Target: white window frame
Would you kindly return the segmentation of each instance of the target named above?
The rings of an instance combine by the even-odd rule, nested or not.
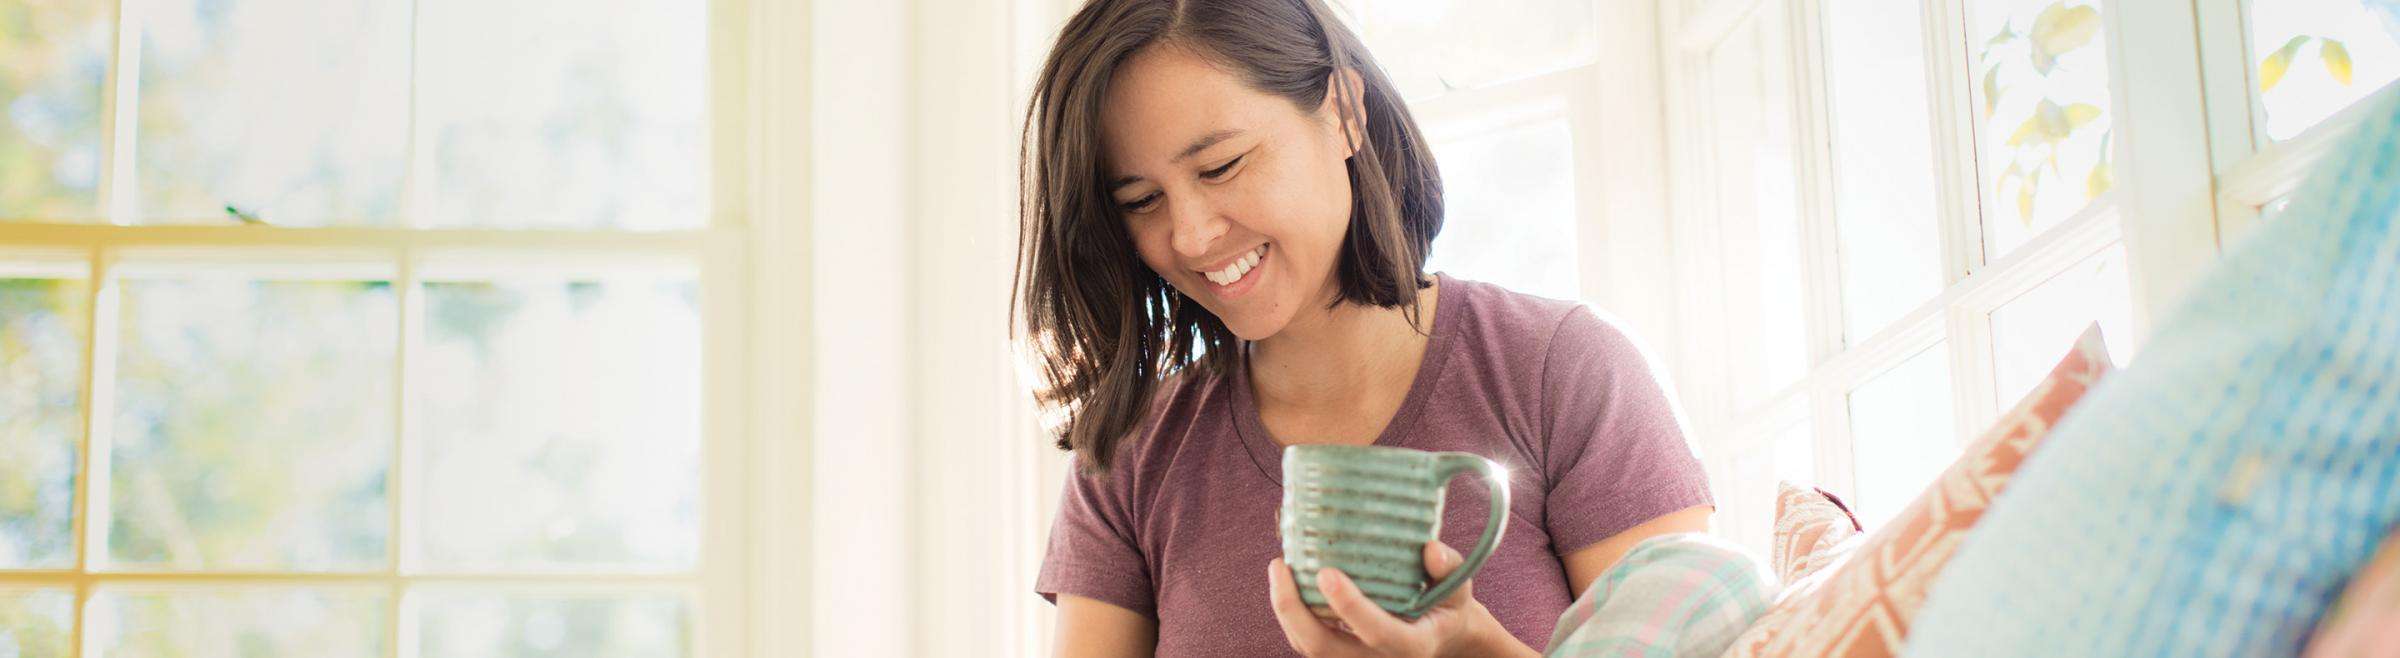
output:
[[[1727,504],[1755,519],[1773,494],[1756,465],[1778,431],[1804,415],[1811,420],[1817,483],[1844,495],[1857,492],[1847,400],[1848,393],[1939,341],[1948,349],[1955,421],[1950,439],[1964,444],[1999,413],[1992,373],[1990,312],[2093,254],[2121,241],[2129,268],[2134,336],[2108,336],[2120,360],[2137,349],[2152,319],[2179,298],[2223,249],[2255,225],[2260,207],[2285,194],[2362,119],[2365,100],[2292,139],[2270,144],[2261,127],[2246,25],[2250,0],[2196,0],[2190,3],[2103,0],[2109,54],[2117,187],[1998,261],[1983,259],[1975,166],[1975,113],[1964,24],[1968,0],[1923,0],[1939,181],[1945,289],[1889,327],[1845,349],[1826,141],[1822,49],[1815,41],[1824,0],[1660,0],[1671,172],[1675,172],[1675,274],[1685,299],[1721,298],[1719,235],[1706,181],[1715,164],[1703,130],[1710,111],[1702,86],[1707,53],[1773,8],[1784,8],[1793,47],[1765,64],[1791,72],[1799,98],[1793,110],[1801,155],[1798,162],[1810,367],[1800,383],[1758,405],[1735,409],[1728,380],[1746,373],[1722,358],[1726,317],[1702,303],[1681,305],[1677,371],[1686,381],[1681,392],[1718,484],[1744,498]],[[1766,528],[1732,527],[1725,534],[1754,543],[1764,542]],[[2394,84],[2378,94],[2400,93]]]
[[[2263,207],[2297,188],[2303,176],[2334,149],[2366,116],[2373,99],[2400,92],[2400,85],[2390,85],[2287,140],[2274,143],[2263,128],[2266,118],[2257,88],[2248,20],[2252,6],[2261,0],[2193,0],[2199,39],[2197,68],[2205,78],[2205,119],[2216,190],[2216,225],[2222,243],[2229,246],[2254,229]]]
[[[1999,415],[1989,315],[2008,302],[2121,241],[2133,276],[2135,334],[2148,325],[2146,311],[2172,295],[2170,284],[2215,254],[2214,228],[2200,221],[2204,239],[2191,240],[2190,221],[2142,222],[2139,210],[2159,199],[2183,200],[2165,183],[2175,173],[2141,170],[2128,164],[2173,160],[2156,152],[2175,149],[2180,135],[2154,130],[2133,136],[2133,117],[2152,122],[2158,112],[2127,99],[2158,98],[2153,77],[2124,75],[2122,52],[2156,35],[2128,35],[2125,3],[2107,5],[2119,186],[2000,259],[1985,259],[1974,127],[1980,124],[1970,68],[1965,0],[1927,0],[1921,5],[1936,172],[1943,290],[1873,335],[1845,341],[1840,262],[1835,230],[1821,26],[1824,0],[1661,0],[1670,164],[1674,176],[1678,291],[1686,300],[1722,298],[1720,235],[1708,173],[1718,166],[1703,129],[1712,110],[1702,83],[1711,51],[1766,19],[1789,35],[1787,51],[1767,51],[1767,70],[1791,77],[1800,227],[1809,366],[1799,381],[1760,403],[1737,408],[1730,378],[1755,375],[1725,358],[1727,316],[1705,304],[1682,304],[1678,350],[1683,400],[1720,491],[1720,531],[1738,540],[1763,547],[1769,528],[1756,523],[1772,503],[1772,477],[1757,466],[1778,433],[1805,416],[1810,422],[1815,483],[1845,496],[1858,492],[1848,401],[1851,392],[1936,344],[1945,349],[1952,381],[1953,426],[1926,430],[1962,445]],[[2138,336],[2109,336],[2117,354],[2130,354]],[[2155,213],[2161,219],[2192,217],[2183,207]]]
[[[808,96],[790,93],[799,76],[785,40],[806,34],[803,10],[746,0],[708,0],[712,202],[705,227],[659,232],[132,224],[131,135],[136,82],[119,72],[139,56],[139,41],[120,26],[104,93],[105,135],[100,202],[109,223],[0,222],[0,261],[16,263],[11,272],[86,280],[81,429],[77,444],[74,529],[75,563],[70,569],[0,570],[0,587],[71,590],[76,608],[69,655],[91,655],[84,642],[93,593],[106,586],[207,591],[292,586],[374,590],[386,594],[385,654],[398,657],[414,644],[405,594],[413,588],[469,587],[542,593],[673,591],[689,602],[691,655],[747,655],[795,645],[798,637],[752,619],[806,603],[798,576],[767,567],[760,554],[796,552],[808,514],[790,503],[789,484],[758,473],[806,461],[776,437],[801,436],[802,428],[772,400],[805,399],[806,381],[789,374],[809,361],[773,333],[794,318],[807,318],[807,299],[776,283],[795,276],[780,254],[806,253],[798,206],[807,171],[795,157],[807,143],[789,124],[805,121]],[[431,264],[469,262],[540,274],[608,272],[625,262],[675,262],[695,274],[701,291],[702,361],[700,549],[693,570],[655,573],[617,571],[447,572],[420,568],[409,557],[418,464],[411,454],[408,357],[423,323],[419,269]],[[310,276],[329,263],[391,283],[396,307],[392,460],[389,473],[387,559],[380,569],[338,574],[257,570],[96,569],[106,527],[90,514],[107,478],[111,382],[103,378],[114,353],[116,267],[127,260],[187,271]],[[138,2],[116,2],[115,26],[138,25]]]

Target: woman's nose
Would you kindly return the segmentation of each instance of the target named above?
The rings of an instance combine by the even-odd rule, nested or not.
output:
[[[1179,254],[1192,258],[1202,257],[1209,253],[1213,244],[1227,232],[1229,223],[1211,207],[1203,201],[1188,200],[1169,205],[1173,227],[1173,245]]]

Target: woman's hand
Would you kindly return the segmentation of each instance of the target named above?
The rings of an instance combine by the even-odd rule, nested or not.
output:
[[[1269,577],[1274,611],[1288,642],[1299,652],[1313,658],[1382,657],[1489,656],[1538,655],[1506,632],[1484,606],[1473,598],[1471,581],[1461,586],[1414,621],[1405,621],[1376,606],[1340,571],[1328,568],[1319,572],[1318,585],[1341,622],[1339,626],[1317,619],[1300,597],[1290,570],[1280,558],[1270,562]],[[1437,580],[1446,576],[1464,561],[1458,552],[1435,540],[1424,547],[1428,572]]]

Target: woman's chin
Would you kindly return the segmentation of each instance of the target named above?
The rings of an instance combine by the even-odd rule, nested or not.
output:
[[[1266,318],[1226,318],[1226,328],[1240,340],[1255,342],[1271,336],[1280,331],[1285,321]]]

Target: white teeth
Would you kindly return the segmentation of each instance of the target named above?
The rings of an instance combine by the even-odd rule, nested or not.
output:
[[[1229,285],[1240,280],[1251,270],[1257,266],[1265,250],[1265,245],[1262,245],[1221,270],[1203,273],[1205,278],[1218,285]]]

